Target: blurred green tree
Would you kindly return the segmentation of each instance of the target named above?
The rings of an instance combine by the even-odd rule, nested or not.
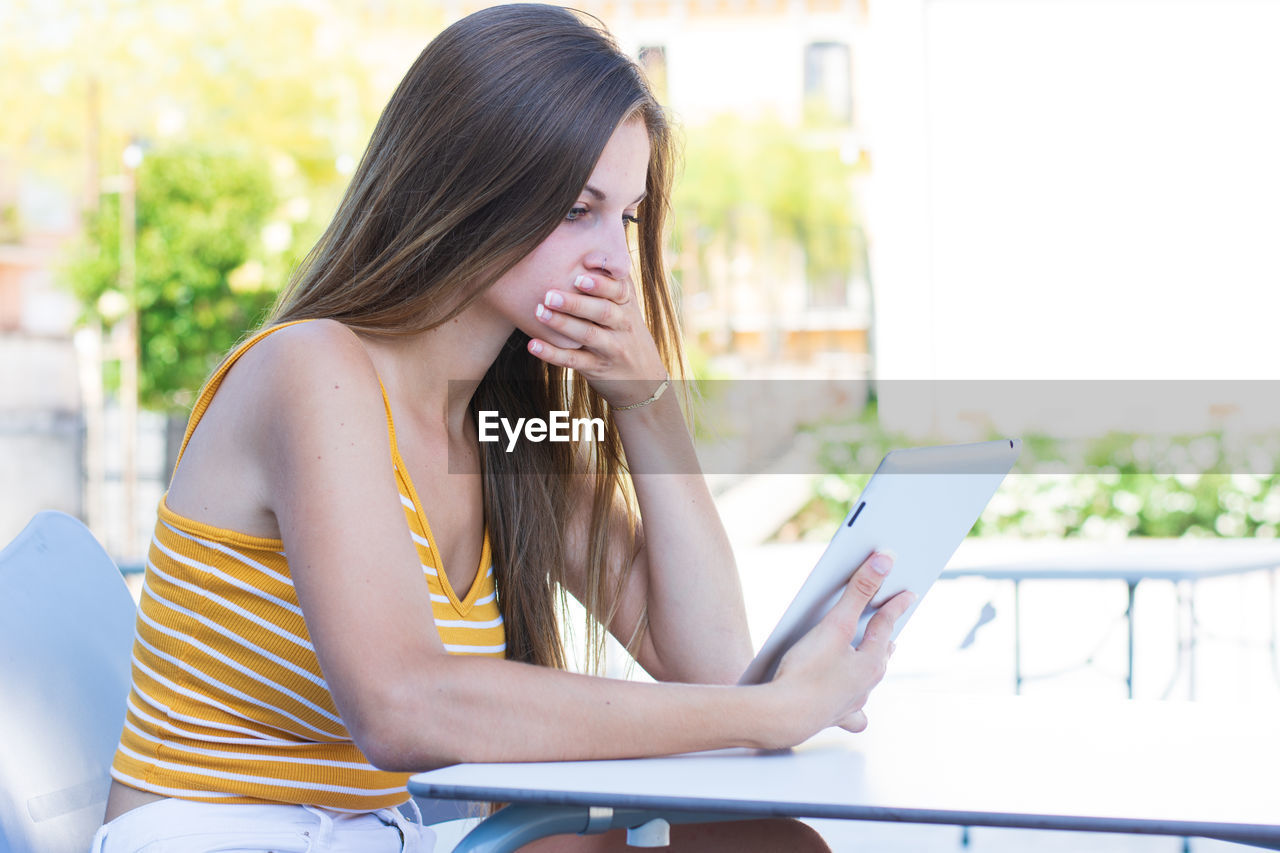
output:
[[[15,85],[0,87],[0,109],[24,121],[0,123],[0,156],[25,169],[81,183],[88,163],[101,162],[104,175],[119,169],[119,153],[131,137],[151,138],[159,144],[173,141],[246,144],[273,158],[283,154],[294,163],[273,168],[295,169],[313,183],[342,185],[343,178],[336,164],[341,155],[357,156],[389,87],[378,61],[394,62],[401,74],[416,51],[388,49],[384,31],[392,27],[409,27],[404,39],[420,48],[438,28],[440,9],[408,17],[326,0],[207,0],[177,4],[160,0],[14,0],[0,5],[0,52]]]
[[[382,104],[401,74],[444,21],[440,5],[397,1],[350,5],[336,0],[202,0],[177,4],[160,0],[13,0],[0,4],[0,53],[14,85],[0,86],[0,112],[23,120],[0,123],[0,178],[27,174],[83,201],[85,240],[68,270],[69,282],[91,316],[102,293],[114,287],[119,265],[119,198],[102,187],[121,171],[121,153],[132,139],[144,140],[152,146],[139,171],[137,268],[143,406],[177,409],[208,369],[263,311],[316,238],[336,204]],[[0,239],[17,239],[23,223],[0,208]]]
[[[140,402],[148,408],[171,411],[189,405],[189,393],[200,386],[215,363],[247,329],[259,321],[274,300],[277,284],[260,237],[276,202],[267,165],[249,154],[183,148],[148,154],[137,171],[136,299],[139,316]],[[98,313],[104,295],[120,287],[120,204],[103,204],[87,223],[85,243],[66,271],[67,280],[90,316]]]
[[[771,117],[749,121],[736,116],[723,116],[710,123],[687,129],[683,175],[678,179],[673,205],[677,227],[673,237],[678,248],[691,249],[705,271],[709,253],[744,249],[757,257],[786,252],[797,246],[804,254],[805,274],[811,284],[836,279],[842,284],[849,275],[863,268],[860,222],[853,185],[857,165],[845,162],[830,136],[790,127]]]

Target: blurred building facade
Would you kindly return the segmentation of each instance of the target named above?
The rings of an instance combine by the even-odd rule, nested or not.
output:
[[[624,49],[641,61],[665,102],[689,132],[728,112],[748,120],[771,115],[812,145],[836,147],[847,162],[865,160],[859,112],[858,74],[866,35],[867,11],[864,0],[603,0],[586,8],[606,22]],[[712,253],[701,271],[691,258],[699,236],[685,233],[681,253],[671,259],[681,282],[686,334],[729,375],[763,376],[776,369],[788,375],[860,378],[866,374],[871,310],[869,284],[862,265],[854,263],[841,277],[814,280],[806,274],[805,254],[797,247],[762,254],[739,249]],[[857,206],[858,185],[848,186],[850,207]]]

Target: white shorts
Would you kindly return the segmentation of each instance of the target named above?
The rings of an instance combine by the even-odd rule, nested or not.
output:
[[[274,804],[212,804],[169,798],[135,808],[100,828],[94,839],[91,853],[286,853],[433,853],[436,835],[433,830],[391,808],[361,813],[340,812],[313,806]]]

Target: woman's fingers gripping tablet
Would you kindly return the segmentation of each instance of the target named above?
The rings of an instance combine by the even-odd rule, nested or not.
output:
[[[892,567],[893,561],[889,554],[875,553],[870,556],[854,573],[840,598],[824,620],[829,622],[846,637],[846,643],[852,643],[856,635],[858,624],[863,612],[877,592]]]
[[[883,677],[891,649],[891,638],[894,624],[916,599],[911,592],[900,593],[883,604],[869,622],[862,643],[855,649],[851,647],[861,615],[880,588],[892,565],[892,558],[885,554],[874,554],[855,571],[837,603],[817,626],[788,653],[779,669],[779,678],[800,681],[812,679],[807,701],[813,703],[806,709],[817,716],[810,718],[810,731],[798,733],[801,741],[825,726],[835,725],[857,733],[867,727],[867,718],[862,709],[871,690]]]

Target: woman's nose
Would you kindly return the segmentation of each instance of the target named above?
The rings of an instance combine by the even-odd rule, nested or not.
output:
[[[588,268],[614,279],[621,279],[629,273],[631,261],[630,250],[625,227],[612,228],[608,239],[602,241],[599,247],[585,259]]]

